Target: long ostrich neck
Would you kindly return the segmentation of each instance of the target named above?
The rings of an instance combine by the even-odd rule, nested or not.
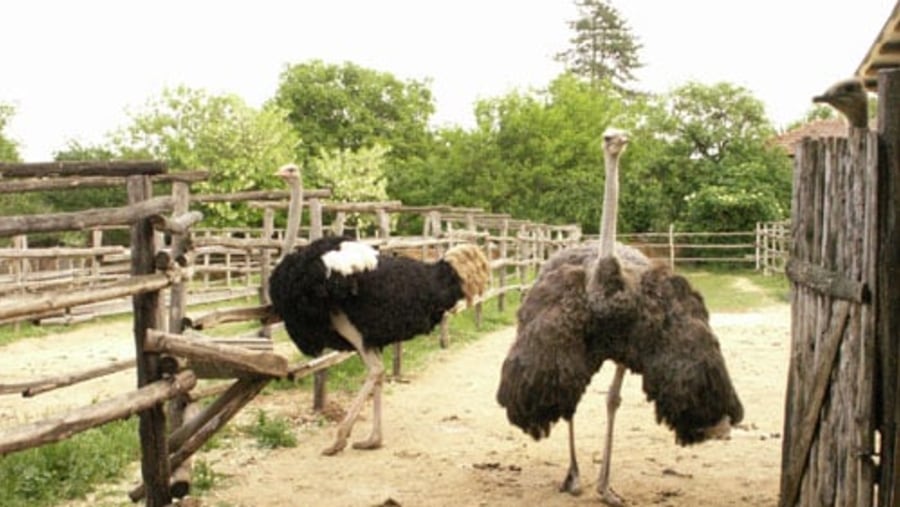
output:
[[[286,228],[282,253],[282,258],[292,252],[299,232],[300,221],[302,210],[302,195],[303,191],[301,177],[290,178],[290,200],[288,210],[288,219]]]
[[[602,258],[613,254],[616,238],[617,211],[618,205],[618,154],[613,154],[609,152],[605,152],[604,156],[605,164],[605,189],[603,207],[601,217],[598,257]]]

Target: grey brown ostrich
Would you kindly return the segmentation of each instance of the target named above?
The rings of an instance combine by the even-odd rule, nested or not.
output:
[[[619,393],[626,368],[643,376],[642,387],[649,400],[655,402],[657,422],[664,422],[675,431],[677,444],[685,445],[701,442],[722,429],[725,422],[738,423],[744,413],[731,382],[716,338],[709,325],[708,313],[701,296],[682,278],[662,266],[652,266],[640,252],[615,242],[615,220],[618,192],[618,161],[628,138],[620,131],[607,131],[604,135],[606,183],[599,245],[587,245],[561,251],[546,262],[518,312],[517,336],[503,364],[497,398],[512,423],[537,440],[549,436],[552,425],[561,418],[568,422],[570,465],[559,490],[579,495],[580,483],[574,443],[573,415],[588,384],[606,359],[616,362],[616,370],[607,398],[607,427],[603,460],[597,486],[601,499],[609,505],[622,505],[622,500],[609,485],[614,415],[620,401]]]
[[[827,89],[824,93],[813,98],[813,102],[829,104],[843,114],[852,128],[868,128],[868,96],[861,80],[857,78],[849,78],[838,82]]]
[[[352,445],[358,449],[375,449],[382,445],[381,414],[381,396],[384,373],[381,351],[388,344],[408,340],[432,330],[441,320],[445,312],[464,299],[470,302],[484,291],[489,275],[487,259],[477,245],[464,244],[451,247],[439,261],[426,263],[406,257],[383,255],[365,243],[346,237],[325,237],[283,257],[271,274],[269,291],[275,312],[283,319],[290,338],[305,355],[317,356],[327,349],[357,351],[367,370],[366,380],[351,404],[344,419],[339,423],[334,443],[322,452],[331,456],[344,449],[354,424],[369,395],[373,397],[373,422],[371,434],[367,439]],[[279,170],[279,174],[295,188],[300,172]],[[302,193],[292,191],[292,197]],[[289,230],[286,235],[296,234]]]

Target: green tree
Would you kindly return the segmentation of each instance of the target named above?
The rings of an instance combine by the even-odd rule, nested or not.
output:
[[[11,119],[15,114],[15,108],[11,105],[0,102],[0,161],[7,162],[17,162],[21,161],[18,149],[18,143],[11,139],[5,132]]]
[[[416,174],[419,184],[413,188],[414,199],[401,198],[405,201],[440,203],[481,207],[490,211],[510,213],[514,216],[554,223],[579,223],[589,230],[597,230],[602,197],[603,167],[600,139],[605,128],[612,124],[627,128],[634,124],[620,95],[608,84],[596,88],[570,74],[563,74],[544,90],[529,92],[512,92],[502,97],[480,100],[476,106],[476,128],[468,132],[456,128],[439,131],[435,151]]]
[[[330,150],[324,151],[310,162],[310,180],[317,187],[331,188],[333,200],[343,202],[388,201],[385,167],[386,156],[390,150],[382,146],[376,145],[355,151],[347,150]],[[348,224],[360,228],[372,226],[375,222],[371,214],[354,214],[348,216]]]
[[[327,150],[347,150],[354,151],[379,145],[390,148],[388,159],[395,170],[398,165],[425,155],[430,147],[428,121],[434,110],[433,96],[426,82],[413,80],[403,81],[389,73],[372,70],[348,62],[338,66],[314,60],[309,62],[287,66],[280,76],[280,84],[272,102],[288,112],[288,119],[302,140],[297,150],[298,159],[305,163]]]
[[[36,213],[49,211],[50,205],[44,200],[43,196],[33,193],[26,194],[5,194],[0,197],[0,215],[14,215]],[[21,162],[18,143],[9,137],[6,131],[12,118],[15,114],[15,108],[11,105],[0,102],[0,162]]]
[[[693,230],[733,230],[754,222],[784,218],[788,212],[791,188],[791,168],[789,160],[769,142],[775,132],[765,114],[763,104],[744,88],[727,83],[708,85],[690,82],[659,98],[647,117],[646,128],[654,135],[667,141],[648,163],[649,176],[661,184],[665,219],[679,223],[682,228]],[[735,215],[725,208],[738,201],[745,207],[742,217],[746,223],[737,223],[728,217]],[[758,205],[747,205],[749,200],[759,200]]]
[[[205,91],[181,86],[173,89],[166,88],[159,97],[151,98],[141,111],[131,114],[131,125],[119,131],[113,138],[114,147],[125,157],[150,158],[166,161],[172,171],[207,169],[210,173],[209,179],[193,187],[203,193],[227,193],[268,188],[280,188],[274,172],[277,167],[295,159],[295,149],[300,141],[286,119],[287,112],[272,104],[259,110],[252,108],[236,95],[214,95]],[[212,203],[206,206],[206,222],[215,225],[232,225],[253,223],[259,221],[259,213],[249,209],[242,204]]]
[[[592,84],[596,85],[606,80],[612,82],[616,87],[623,89],[635,79],[633,72],[643,66],[638,53],[642,47],[617,9],[607,0],[576,0],[574,4],[578,7],[579,18],[568,23],[574,34],[570,41],[572,47],[556,55],[556,60],[564,63],[569,71],[588,80]]]

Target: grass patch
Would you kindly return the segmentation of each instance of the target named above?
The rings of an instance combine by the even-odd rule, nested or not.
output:
[[[207,461],[202,459],[197,459],[193,462],[191,487],[193,495],[201,495],[211,490],[223,477],[223,475],[215,471]]]
[[[40,507],[54,505],[61,501],[80,498],[92,491],[97,484],[121,478],[128,464],[140,458],[136,419],[110,423],[100,428],[84,432],[64,441],[9,455],[0,458],[0,505],[7,507]]]
[[[787,279],[782,276],[765,276],[758,272],[749,270],[701,269],[691,268],[679,268],[678,272],[684,275],[703,296],[710,311],[715,312],[731,312],[750,311],[775,304],[789,302],[790,287]]]
[[[269,449],[273,449],[283,447],[295,447],[297,443],[296,438],[292,431],[292,425],[289,420],[283,417],[270,417],[265,410],[258,410],[255,423],[242,428],[247,434],[255,438],[259,447]]]

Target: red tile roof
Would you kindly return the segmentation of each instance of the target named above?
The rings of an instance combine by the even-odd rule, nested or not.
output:
[[[787,152],[789,156],[794,157],[795,145],[806,137],[847,137],[848,131],[848,124],[841,118],[834,118],[832,119],[823,119],[815,120],[783,133],[779,135],[774,139],[774,143],[783,147]]]

